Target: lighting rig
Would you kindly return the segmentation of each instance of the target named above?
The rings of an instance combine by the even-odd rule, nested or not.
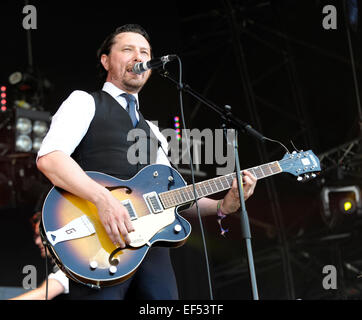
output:
[[[51,86],[48,80],[39,75],[32,72],[22,72],[18,71],[11,74],[6,84],[0,84],[0,159],[2,179],[0,179],[0,187],[4,192],[4,196],[0,197],[0,207],[17,207],[23,204],[34,203],[43,191],[45,179],[41,175],[37,169],[35,161],[36,155],[45,136],[49,128],[51,120],[51,114],[44,109],[45,102],[44,95]]]

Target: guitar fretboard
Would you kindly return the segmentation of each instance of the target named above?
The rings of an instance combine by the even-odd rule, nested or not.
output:
[[[232,173],[224,176],[214,178],[200,182],[195,184],[197,198],[194,194],[194,189],[192,185],[190,185],[169,191],[164,192],[159,194],[159,197],[165,209],[176,206],[189,203],[197,199],[227,190],[231,188],[233,179],[236,177],[236,173]],[[259,166],[254,167],[246,170],[252,173],[258,180],[275,174],[282,172],[281,168],[278,161],[277,161]]]

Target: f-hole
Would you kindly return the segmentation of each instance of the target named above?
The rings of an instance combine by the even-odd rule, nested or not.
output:
[[[116,186],[114,187],[105,187],[110,191],[112,191],[118,189],[126,189],[126,191],[124,191],[128,194],[131,194],[132,193],[132,189],[127,186]]]

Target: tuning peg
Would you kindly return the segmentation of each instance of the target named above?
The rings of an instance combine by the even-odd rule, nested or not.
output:
[[[310,178],[309,174],[306,174],[304,175],[305,179],[309,179]]]
[[[297,182],[298,180],[299,182],[303,180],[304,179],[300,176],[298,176],[297,178]]]
[[[312,178],[316,178],[314,177],[318,176],[314,173],[312,173],[311,176]]]

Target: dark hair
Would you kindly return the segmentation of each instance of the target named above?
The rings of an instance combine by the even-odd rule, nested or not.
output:
[[[99,74],[102,80],[105,80],[107,73],[107,72],[104,68],[101,62],[101,56],[104,54],[108,55],[110,53],[111,49],[115,42],[115,38],[118,34],[126,32],[132,32],[137,33],[143,36],[148,42],[150,46],[151,50],[151,57],[152,55],[152,50],[151,45],[150,38],[148,34],[145,30],[144,28],[137,24],[127,24],[117,28],[116,30],[106,37],[99,49],[97,51],[97,57],[98,61],[97,63],[97,67],[99,71]]]
[[[33,229],[35,232],[35,229],[36,225],[40,222],[41,218],[41,211],[36,211],[38,212],[34,213],[32,217],[30,218],[30,222]]]

